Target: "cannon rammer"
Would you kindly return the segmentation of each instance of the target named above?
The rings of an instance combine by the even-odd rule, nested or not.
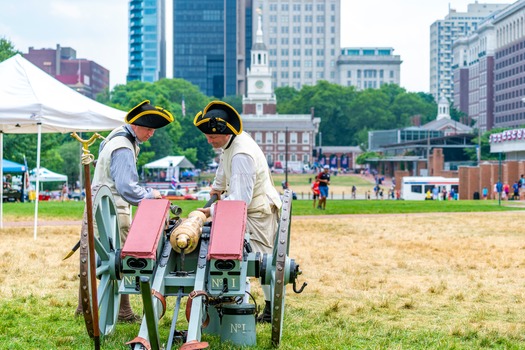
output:
[[[118,317],[121,294],[140,294],[143,302],[143,313],[138,336],[127,343],[133,349],[171,349],[176,346],[182,349],[206,349],[209,343],[202,341],[202,333],[220,336],[221,341],[228,341],[240,346],[256,344],[256,302],[246,290],[246,281],[251,277],[260,278],[262,284],[271,286],[272,299],[271,338],[274,346],[279,346],[282,334],[285,304],[286,284],[293,284],[293,291],[301,293],[306,283],[298,288],[296,283],[301,271],[294,259],[289,258],[292,192],[287,190],[283,197],[283,204],[273,254],[261,254],[250,251],[249,236],[245,234],[246,216],[246,204],[241,201],[218,201],[213,221],[206,221],[199,211],[190,213],[187,219],[180,219],[181,210],[165,199],[143,200],[138,208],[125,244],[121,247],[117,209],[108,187],[103,186],[95,193],[93,201],[94,241],[96,285],[92,283],[87,231],[83,225],[80,244],[80,275],[82,307],[87,330],[91,338],[95,334],[106,336],[114,332]],[[168,339],[160,340],[159,321],[166,312],[166,300],[169,296],[176,298]],[[179,313],[185,315],[187,320],[187,330],[176,329]],[[185,312],[181,312],[181,301],[187,297]]]

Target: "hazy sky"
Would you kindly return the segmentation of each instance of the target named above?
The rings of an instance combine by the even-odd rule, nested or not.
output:
[[[65,47],[73,47],[77,52],[77,57],[92,60],[110,70],[110,85],[125,84],[128,61],[128,0],[11,0],[2,2],[2,8],[0,12],[0,36],[10,40],[18,50],[27,53],[30,46],[36,49],[47,48],[56,48],[57,43]],[[410,91],[429,91],[429,46],[430,26],[435,20],[442,19],[448,14],[449,6],[459,12],[466,12],[468,3],[474,3],[474,0],[341,0],[341,46],[394,47],[394,54],[401,56],[401,86]],[[509,4],[516,1],[490,0],[479,3],[490,3]]]

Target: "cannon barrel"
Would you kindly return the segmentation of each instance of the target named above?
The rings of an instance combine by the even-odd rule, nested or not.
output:
[[[188,216],[180,225],[175,228],[170,237],[170,241],[173,249],[179,253],[183,252],[187,254],[193,252],[197,246],[202,232],[202,227],[206,219],[205,214],[199,211],[192,211]]]

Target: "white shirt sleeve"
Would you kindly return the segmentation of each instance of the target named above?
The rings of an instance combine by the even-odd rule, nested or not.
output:
[[[256,171],[254,159],[246,154],[239,153],[235,155],[232,160],[231,178],[229,182],[229,193],[227,197],[223,198],[225,200],[243,200],[248,206],[252,200],[256,177]],[[215,206],[211,206],[211,215],[213,216]],[[217,172],[218,174],[220,169],[219,168]],[[213,187],[215,187],[216,180]]]

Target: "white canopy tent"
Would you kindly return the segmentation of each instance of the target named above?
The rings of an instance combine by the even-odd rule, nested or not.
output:
[[[10,133],[24,134],[31,133],[37,133],[37,169],[40,169],[41,139],[41,133],[93,132],[98,131],[110,130],[124,123],[125,112],[106,106],[80,94],[52,77],[19,55],[16,55],[0,63],[0,159],[3,159],[3,133]],[[34,228],[34,237],[36,240],[38,216],[38,191],[40,178],[36,176],[36,194]],[[0,193],[0,228],[3,227],[3,219],[2,196]],[[3,185],[3,172],[0,168],[0,185]]]
[[[173,176],[178,181],[180,173],[180,168],[189,168],[193,169],[195,166],[184,156],[167,156],[157,160],[144,165],[144,168],[149,169],[160,169],[164,170],[166,174],[165,181],[171,181]]]
[[[36,182],[38,178],[39,182],[67,182],[69,178],[65,175],[56,173],[51,171],[46,168],[42,167],[38,168],[40,169],[35,168],[31,171],[30,178],[30,182]]]

